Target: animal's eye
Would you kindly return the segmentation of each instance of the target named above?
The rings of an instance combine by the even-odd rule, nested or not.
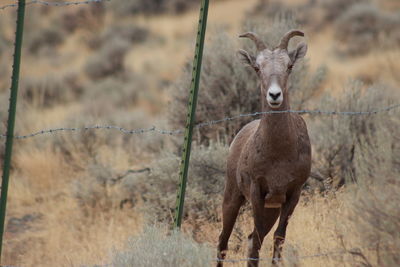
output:
[[[255,71],[258,72],[260,71],[260,69],[259,65],[255,64],[254,67]]]

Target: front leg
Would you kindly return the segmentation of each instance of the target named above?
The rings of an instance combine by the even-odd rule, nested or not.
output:
[[[282,205],[282,207],[280,219],[278,226],[274,234],[274,248],[272,264],[277,264],[280,260],[282,256],[282,248],[285,238],[286,234],[286,230],[290,216],[291,216],[299,200],[301,192],[301,189],[298,189],[289,197],[287,202]]]
[[[265,236],[266,236],[273,226],[279,216],[280,210],[279,208],[264,208],[264,197],[261,193],[260,186],[256,183],[252,182],[251,189],[251,201],[253,214],[254,224],[254,230],[249,236],[248,258],[253,259],[254,260],[249,260],[248,265],[249,266],[253,267],[258,265],[259,251]]]
[[[236,185],[233,181],[228,179],[225,186],[223,203],[222,214],[223,227],[221,233],[219,237],[217,257],[220,261],[217,262],[217,267],[223,267],[223,261],[226,256],[226,251],[228,248],[228,242],[238,215],[239,211],[245,200]]]

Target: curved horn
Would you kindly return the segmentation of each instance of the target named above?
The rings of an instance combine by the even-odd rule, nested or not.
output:
[[[255,33],[251,32],[247,32],[247,33],[242,34],[238,37],[243,38],[248,38],[252,40],[253,40],[256,45],[258,51],[261,51],[266,49],[267,47],[264,43]]]
[[[288,44],[290,39],[295,36],[304,36],[304,33],[302,31],[296,30],[291,30],[284,35],[280,41],[280,45],[279,43],[278,48],[287,50]]]

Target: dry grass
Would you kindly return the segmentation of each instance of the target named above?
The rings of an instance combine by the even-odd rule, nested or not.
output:
[[[46,149],[30,149],[17,152],[15,156],[15,160],[20,171],[15,173],[11,178],[10,191],[10,199],[8,209],[8,226],[10,230],[13,218],[21,218],[27,214],[38,215],[36,220],[21,222],[14,227],[15,231],[8,231],[6,235],[5,252],[3,261],[16,265],[27,266],[78,266],[84,263],[89,264],[101,263],[110,260],[105,256],[110,255],[112,247],[120,248],[128,237],[138,232],[141,228],[141,217],[138,213],[115,209],[106,211],[93,209],[90,215],[84,213],[81,204],[75,199],[72,181],[76,180],[77,172],[66,163],[62,154]],[[119,160],[115,167],[119,168],[126,167],[127,163]],[[111,153],[120,154],[120,159],[126,158],[115,150]]]
[[[114,262],[118,266],[118,257],[136,255],[135,241],[128,242],[129,237],[136,236],[140,246],[145,226],[159,221],[170,222],[173,212],[179,159],[174,140],[159,135],[126,136],[116,132],[99,131],[82,133],[68,133],[16,141],[10,187],[3,264],[26,266],[83,266]],[[165,122],[172,95],[165,89],[178,80],[186,61],[191,60],[198,10],[192,9],[178,15],[169,13],[149,16],[119,16],[106,5],[99,8],[72,7],[68,9],[29,7],[27,20],[29,31],[23,57],[22,78],[16,128],[17,134],[24,134],[47,128],[101,124],[114,124],[131,129],[155,125],[168,129],[175,128]],[[387,203],[397,203],[399,162],[395,160],[389,165],[389,160],[398,146],[388,149],[388,135],[380,134],[372,146],[360,146],[359,155],[364,153],[367,157],[359,156],[353,164],[366,178],[361,186],[347,185],[336,191],[328,191],[323,194],[305,193],[290,223],[285,251],[287,266],[359,266],[368,261],[372,266],[397,266],[399,261],[391,251],[398,249],[398,221],[393,220],[398,214],[398,207]],[[357,58],[337,55],[335,48],[337,44],[332,23],[320,28],[306,22],[302,27],[307,33],[309,71],[314,74],[319,66],[326,65],[328,69],[327,76],[315,99],[308,104],[321,107],[320,97],[328,93],[336,97],[341,97],[343,86],[348,79],[360,79],[367,85],[382,83],[394,88],[399,88],[400,54],[397,48],[370,51]],[[203,147],[195,145],[183,229],[186,236],[180,242],[189,246],[198,246],[191,239],[210,247],[213,256],[221,225],[220,207],[226,149],[225,136],[220,136],[220,142],[213,141]],[[211,2],[209,18],[210,27],[209,34],[219,35],[223,28],[228,40],[234,40],[243,29],[242,25],[249,12],[258,1],[227,0]],[[14,26],[14,12],[7,8],[0,17],[0,131],[4,132],[5,128]],[[247,235],[251,232],[251,216],[248,206],[241,214],[231,240],[228,258],[242,258],[246,256]],[[113,46],[110,39],[124,42],[122,54],[118,53],[117,64],[109,66],[110,57],[115,59],[104,46]],[[333,144],[344,141],[328,131],[329,119],[323,128],[315,128],[314,136],[330,136]],[[136,170],[151,167],[152,173],[130,174],[117,183],[112,180],[129,170]],[[272,242],[270,234],[263,245],[262,257],[271,257]],[[381,177],[384,170],[394,171],[379,183],[372,183],[370,177]],[[389,10],[398,5],[395,0],[386,0],[380,5]],[[348,251],[330,256],[308,257],[304,256],[339,251]],[[304,5],[305,0],[291,1],[283,1],[293,7]],[[170,241],[162,231],[155,236],[168,245]],[[63,38],[52,39],[55,29],[60,29]],[[206,51],[212,53],[211,44],[213,38],[207,38]],[[372,169],[375,159],[385,168]],[[369,249],[380,238],[381,242],[379,248]],[[383,221],[380,211],[392,218]],[[233,52],[238,44],[226,44]],[[395,127],[391,136],[399,142]],[[220,62],[210,62],[210,66],[218,68]],[[383,158],[370,156],[382,152]],[[392,195],[381,194],[390,188]],[[345,120],[343,127],[354,124]],[[391,97],[395,102],[398,94],[394,93]],[[94,67],[101,71],[90,74]],[[242,106],[243,112],[251,108]],[[238,63],[234,68],[244,68]],[[245,266],[243,262],[233,266]],[[356,105],[349,108],[366,107]],[[314,121],[307,117],[309,124]],[[104,79],[104,71],[109,77]],[[398,120],[391,125],[398,125]]]

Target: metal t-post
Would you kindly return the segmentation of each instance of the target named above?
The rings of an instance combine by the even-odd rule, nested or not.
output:
[[[209,0],[202,0],[201,4],[199,21],[193,66],[192,76],[189,99],[187,120],[184,138],[184,145],[182,153],[182,157],[180,166],[179,179],[180,180],[178,194],[177,192],[176,211],[174,221],[174,228],[180,228],[182,220],[187,179],[192,141],[192,134],[195,121],[195,115],[199,85],[201,70],[203,52],[207,21],[208,13]]]
[[[6,210],[8,188],[11,160],[14,132],[17,99],[19,76],[20,68],[21,52],[23,33],[24,22],[25,8],[25,0],[19,0],[18,5],[15,44],[14,58],[11,87],[9,107],[9,112],[7,128],[7,133],[4,164],[3,171],[1,192],[0,209],[0,264],[1,262],[1,258],[3,238],[5,222]]]

